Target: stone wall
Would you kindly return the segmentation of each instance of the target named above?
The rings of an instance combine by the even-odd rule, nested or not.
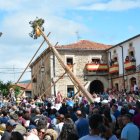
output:
[[[86,82],[84,79],[85,69],[85,65],[89,62],[91,62],[91,58],[99,56],[99,57],[103,56],[104,60],[104,62],[107,62],[107,57],[105,53],[106,52],[100,51],[72,51],[68,50],[70,51],[59,51],[59,52],[61,55],[64,63],[66,64],[66,58],[69,57],[73,57],[73,64],[74,62],[73,70],[74,74],[79,80],[83,85],[88,82],[87,86],[86,84],[87,91],[88,89],[90,84],[93,80],[97,79],[101,80],[105,88],[108,88],[108,85],[107,76],[89,76],[89,77]],[[74,85],[70,79],[66,74],[63,78],[56,83],[56,92],[61,91],[65,97],[66,95],[67,97],[67,86]],[[61,66],[57,59],[55,59],[55,74],[56,74],[54,78],[56,80],[65,72]],[[77,92],[77,88],[75,86],[75,92]]]

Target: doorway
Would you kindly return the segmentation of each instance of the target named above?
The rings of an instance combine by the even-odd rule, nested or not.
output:
[[[137,78],[133,77],[130,79],[130,83],[131,91],[134,91],[134,86],[136,83],[136,79]]]
[[[90,85],[90,93],[93,94],[94,92],[97,93],[102,93],[104,91],[104,87],[103,83],[99,80],[95,80],[91,82]]]

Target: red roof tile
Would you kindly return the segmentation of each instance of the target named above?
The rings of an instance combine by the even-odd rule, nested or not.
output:
[[[32,84],[30,82],[28,86],[28,83],[19,83],[16,85],[26,90],[32,90]]]
[[[86,40],[81,40],[77,42],[72,44],[66,45],[56,46],[56,49],[77,49],[86,50],[84,49],[89,50],[105,50],[111,48],[109,47],[113,47],[111,45],[107,45],[99,43],[93,42]]]

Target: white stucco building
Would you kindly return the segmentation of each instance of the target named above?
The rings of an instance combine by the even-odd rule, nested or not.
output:
[[[140,83],[140,46],[140,35],[137,35],[116,45],[111,47],[111,48],[107,50],[108,58],[108,64],[109,66],[111,62],[111,60],[116,62],[113,63],[111,67],[110,65],[110,70],[109,73],[110,73],[109,78],[110,87],[114,87],[119,90],[125,89],[129,90],[127,91],[133,90],[134,83],[136,83],[139,87]]]

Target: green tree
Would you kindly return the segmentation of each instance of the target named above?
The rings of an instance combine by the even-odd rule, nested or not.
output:
[[[1,93],[5,96],[7,96],[9,93],[9,89],[10,89],[12,85],[11,81],[9,81],[6,83],[5,83],[2,81],[0,81],[0,87]]]
[[[14,89],[15,93],[16,98],[21,92],[21,88],[17,86],[16,85]]]

